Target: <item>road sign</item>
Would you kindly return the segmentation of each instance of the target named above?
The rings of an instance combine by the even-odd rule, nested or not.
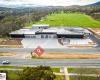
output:
[[[6,73],[0,73],[0,80],[6,80]]]
[[[44,53],[44,49],[39,46],[33,51],[39,56],[40,56]]]

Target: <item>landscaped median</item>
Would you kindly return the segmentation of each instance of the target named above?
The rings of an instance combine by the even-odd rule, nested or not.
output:
[[[5,52],[7,53],[1,52],[0,51],[0,56],[15,56],[17,54],[13,53],[9,53]]]
[[[84,53],[86,54],[80,53],[65,53],[56,52],[52,53],[45,53],[40,56],[39,56],[35,53],[34,52],[32,58],[35,59],[33,58],[37,59],[35,58],[46,59],[100,59],[100,54],[93,54],[95,53],[91,54],[93,53],[90,54],[86,53],[88,54]]]
[[[22,48],[22,45],[0,45],[0,48]]]

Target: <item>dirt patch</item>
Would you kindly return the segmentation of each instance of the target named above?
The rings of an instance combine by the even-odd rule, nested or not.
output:
[[[98,13],[93,13],[96,14],[100,14],[100,12],[96,12]]]
[[[0,53],[0,56],[15,56],[17,54],[13,53]]]
[[[96,32],[96,33],[100,33],[100,28],[93,28],[92,30]]]
[[[68,53],[45,53],[39,57],[35,54],[35,56],[34,54],[35,58],[40,58],[53,59],[100,59],[100,54],[82,54],[76,53],[72,54]]]
[[[21,40],[23,39],[0,39],[0,47],[5,47],[9,48],[7,47],[12,48],[18,48],[22,47]]]
[[[95,34],[97,38],[100,38],[100,28],[91,28],[90,30]]]
[[[21,45],[21,40],[23,39],[2,39],[4,40],[0,41],[0,45]]]

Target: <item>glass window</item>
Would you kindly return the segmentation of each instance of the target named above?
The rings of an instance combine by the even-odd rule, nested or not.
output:
[[[44,38],[44,35],[41,35],[41,38]]]
[[[48,38],[48,35],[45,35],[45,38]]]

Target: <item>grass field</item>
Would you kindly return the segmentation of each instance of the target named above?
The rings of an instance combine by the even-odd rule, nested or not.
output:
[[[70,80],[100,80],[96,77],[90,76],[92,77],[88,76],[79,76],[81,77],[77,76],[79,77],[74,76],[70,76]]]
[[[86,74],[100,74],[99,71],[100,73],[100,68],[68,68],[68,72],[71,73]]]
[[[51,26],[74,26],[87,27],[93,27],[91,28],[99,27],[100,29],[100,21],[97,21],[91,17],[87,15],[79,13],[57,13],[59,14],[55,13],[47,16],[42,20],[41,20],[35,24],[49,24]]]

